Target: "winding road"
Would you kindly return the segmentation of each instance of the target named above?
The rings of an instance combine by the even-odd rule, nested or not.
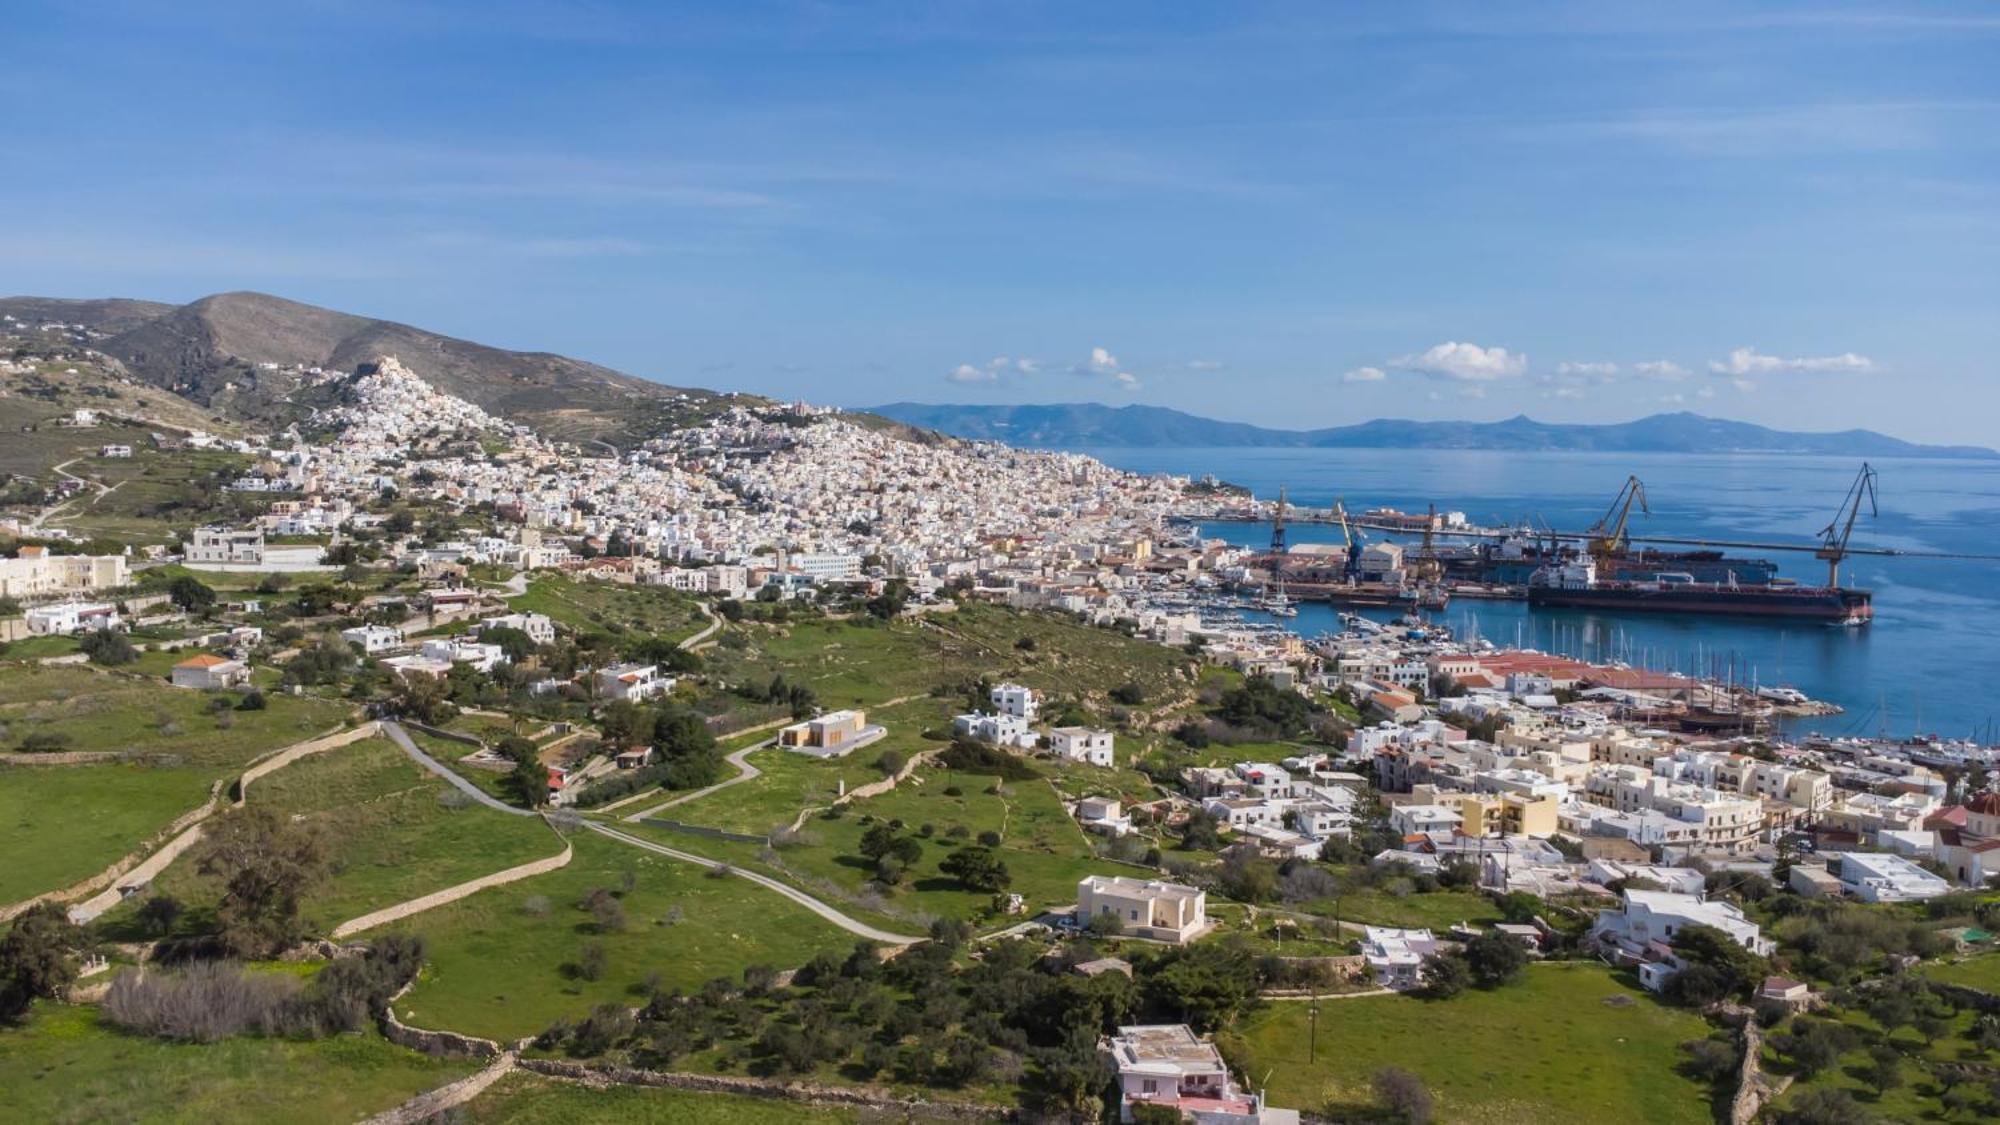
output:
[[[704,788],[678,796],[658,805],[624,817],[624,821],[636,823],[670,808],[704,797],[723,789],[748,781],[761,775],[761,771],[747,761],[748,755],[754,751],[771,746],[776,739],[766,739],[725,756],[725,760],[739,771],[736,776]]]
[[[511,805],[492,796],[418,747],[409,737],[399,723],[392,720],[383,720],[382,731],[416,762],[448,782],[485,807],[514,816],[536,816],[536,812]]]

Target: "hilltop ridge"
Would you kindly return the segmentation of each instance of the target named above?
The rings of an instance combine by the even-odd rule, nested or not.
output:
[[[1655,414],[1619,424],[1546,423],[1522,415],[1496,422],[1430,421],[1379,419],[1348,425],[1307,430],[1286,430],[1212,419],[1163,407],[1133,405],[1114,407],[1093,403],[1005,405],[899,403],[863,408],[896,420],[969,439],[997,440],[1020,446],[1055,448],[1128,447],[1264,447],[1665,452],[1741,452],[2000,459],[2000,452],[1977,446],[1917,444],[1862,428],[1826,433],[1794,432],[1685,412]]]

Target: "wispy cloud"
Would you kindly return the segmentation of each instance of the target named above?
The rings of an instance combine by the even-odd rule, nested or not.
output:
[[[1744,376],[1777,373],[1862,373],[1876,370],[1877,364],[1868,357],[1851,352],[1815,357],[1780,357],[1760,353],[1753,347],[1740,347],[1731,351],[1727,359],[1709,362],[1709,371],[1721,375]]]
[[[1342,376],[1342,381],[1346,383],[1371,383],[1384,381],[1387,377],[1385,372],[1380,368],[1372,366],[1363,366],[1348,370]]]

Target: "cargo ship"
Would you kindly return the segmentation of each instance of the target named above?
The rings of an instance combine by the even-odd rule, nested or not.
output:
[[[1780,582],[1758,585],[1698,582],[1688,573],[1663,573],[1650,580],[1600,579],[1594,560],[1582,560],[1539,569],[1528,582],[1528,601],[1531,607],[1600,609],[1605,610],[1755,616],[1819,621],[1832,625],[1856,627],[1872,619],[1872,593],[1867,589],[1840,587],[1810,587]]]

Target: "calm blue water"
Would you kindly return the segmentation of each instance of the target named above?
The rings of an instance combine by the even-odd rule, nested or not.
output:
[[[1862,630],[1725,618],[1529,609],[1522,603],[1457,599],[1439,617],[1462,634],[1473,630],[1495,641],[1596,659],[1615,658],[1659,668],[1726,673],[1733,661],[1737,679],[1792,686],[1845,707],[1848,713],[1812,722],[1811,728],[1835,733],[1981,736],[2000,726],[2000,562],[1856,557],[1843,566],[1843,582],[1874,589],[1875,622]],[[1084,449],[1110,464],[1141,472],[1209,473],[1271,498],[1283,484],[1294,504],[1325,508],[1342,496],[1350,513],[1381,505],[1421,512],[1431,502],[1482,524],[1517,523],[1530,516],[1564,530],[1582,529],[1601,517],[1629,472],[1644,480],[1653,515],[1634,514],[1634,532],[1812,544],[1841,503],[1859,465],[1858,459],[1744,454],[1699,455],[1268,449],[1220,449]],[[1948,552],[2000,555],[2000,461],[1880,460],[1880,516],[1858,523],[1853,544]],[[1824,582],[1825,567],[1806,552],[1741,552],[1775,560],[1782,575],[1807,583]],[[1269,525],[1214,524],[1208,534],[1248,545],[1268,545]],[[1289,625],[1307,636],[1336,628],[1332,608],[1309,604]],[[1339,541],[1337,527],[1294,525],[1291,541]]]

